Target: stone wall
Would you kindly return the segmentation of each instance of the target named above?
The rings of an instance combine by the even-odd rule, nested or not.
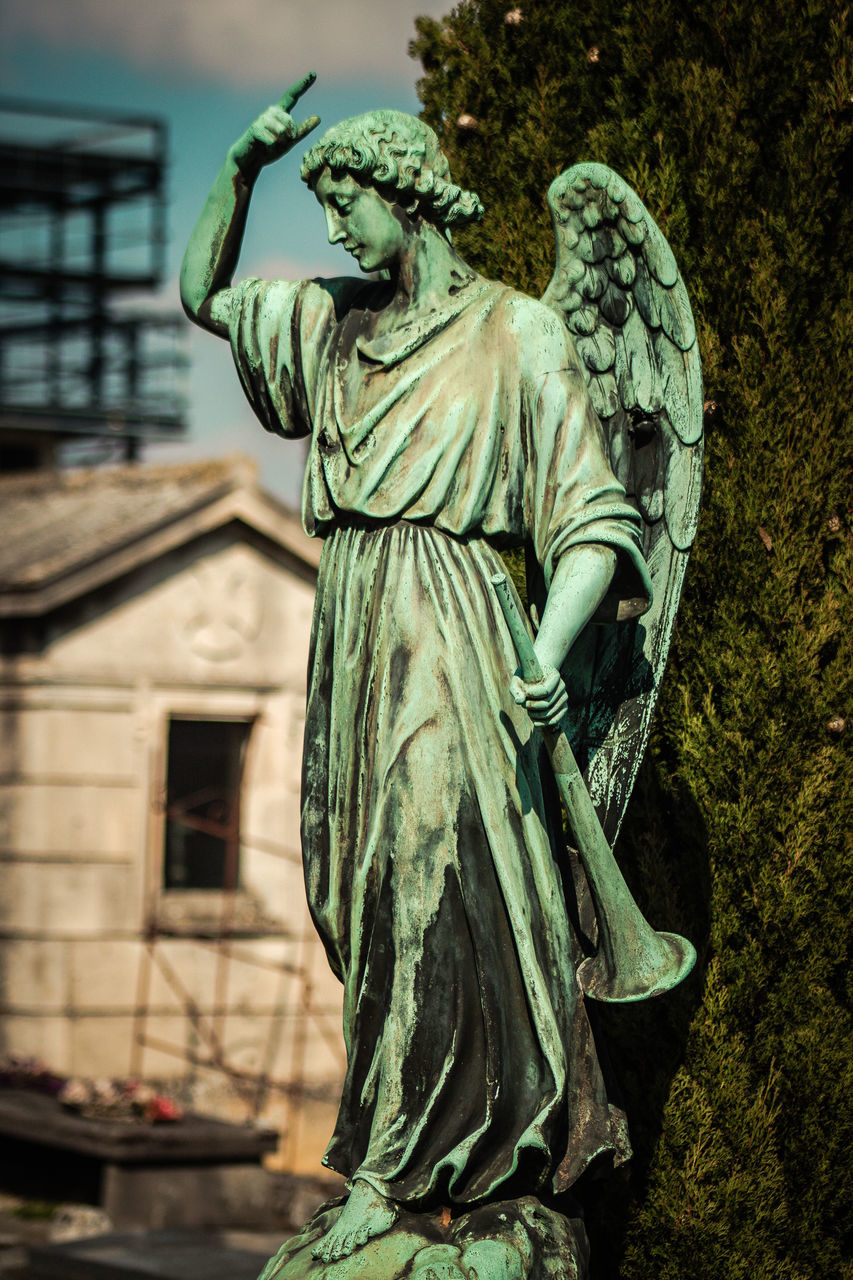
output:
[[[5,661],[0,670],[0,857],[4,863],[0,910],[0,1049],[37,1056],[57,1072],[93,1077],[134,1075],[172,1082],[188,1103],[232,1119],[259,1113],[287,1130],[284,1164],[314,1170],[334,1120],[333,1100],[343,1071],[339,985],[331,976],[305,907],[299,849],[299,785],[306,663],[313,593],[311,578],[230,525],[156,561],[51,618],[42,651]],[[235,894],[162,890],[164,769],[169,716],[252,720],[243,776],[239,891]],[[237,1075],[203,1065],[217,1058]],[[284,1087],[263,1089],[262,1076]]]

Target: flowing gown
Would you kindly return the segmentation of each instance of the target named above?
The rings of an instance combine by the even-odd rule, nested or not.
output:
[[[540,304],[501,285],[477,279],[439,311],[370,343],[362,335],[364,315],[382,287],[348,279],[292,283],[247,281],[235,294],[230,340],[244,389],[264,427],[285,436],[311,436],[302,507],[306,531],[324,537],[311,642],[303,772],[302,839],[308,901],[331,964],[344,986],[344,1028],[348,1065],[337,1125],[323,1161],[348,1177],[360,1176],[385,1195],[419,1208],[570,1186],[596,1159],[620,1160],[628,1153],[624,1119],[610,1099],[574,971],[579,960],[572,887],[538,732],[508,693],[516,657],[488,579],[503,568],[495,547],[530,544],[548,582],[562,553],[582,543],[606,544],[619,553],[613,592],[633,598],[651,591],[639,547],[639,520],[612,474],[573,347],[560,319]]]

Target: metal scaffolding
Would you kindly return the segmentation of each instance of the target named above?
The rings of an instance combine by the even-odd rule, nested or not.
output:
[[[14,466],[16,446],[23,457],[42,445],[86,437],[121,441],[125,456],[135,457],[140,439],[177,437],[184,431],[184,408],[178,379],[186,364],[183,317],[152,310],[151,296],[165,276],[165,215],[166,128],[159,119],[75,110],[0,98],[0,432],[8,466]]]

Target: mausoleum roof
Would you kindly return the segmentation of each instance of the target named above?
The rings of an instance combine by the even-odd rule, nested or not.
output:
[[[4,531],[0,544],[0,614],[40,613],[225,523],[238,519],[278,545],[302,571],[315,575],[322,544],[305,536],[299,518],[258,486],[254,464],[248,459],[235,456],[223,459],[163,466],[132,465],[123,467],[0,475],[0,519]]]

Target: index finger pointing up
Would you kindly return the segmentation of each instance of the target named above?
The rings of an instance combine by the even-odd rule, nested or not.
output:
[[[288,89],[280,100],[280,104],[285,110],[289,112],[316,79],[316,73],[312,71],[307,74]]]

